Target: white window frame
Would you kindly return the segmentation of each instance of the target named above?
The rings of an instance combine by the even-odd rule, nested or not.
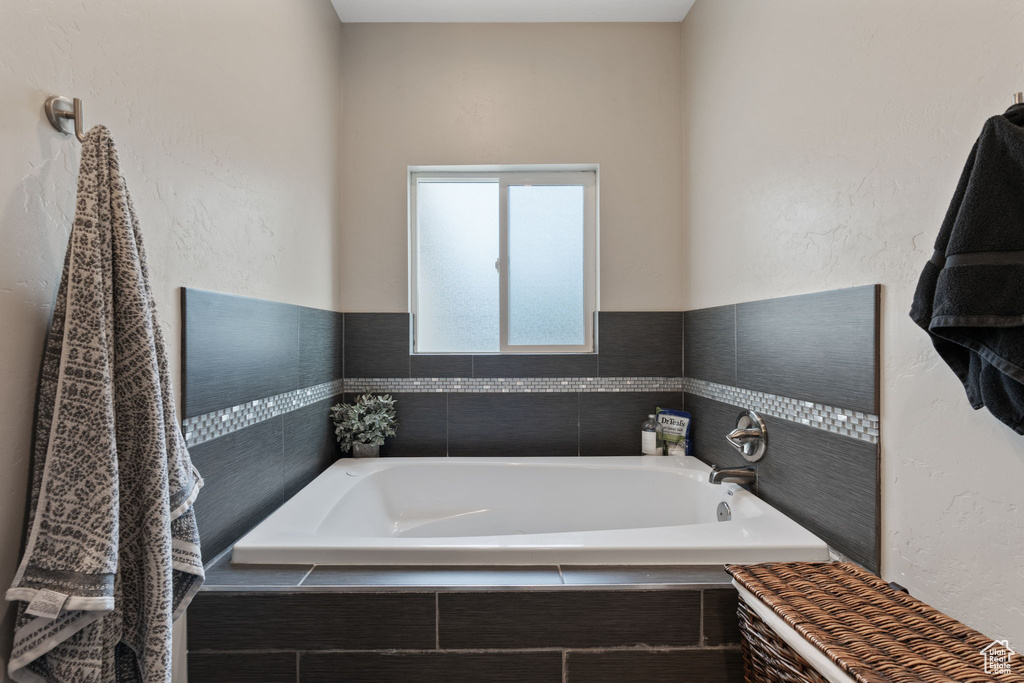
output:
[[[599,305],[598,294],[599,251],[598,234],[599,169],[597,165],[550,165],[546,166],[451,166],[409,167],[408,225],[409,229],[409,304],[412,315],[412,354],[449,355],[467,354],[482,355],[521,354],[596,353],[594,339],[595,315]],[[419,182],[497,182],[499,186],[499,256],[496,265],[499,275],[499,352],[468,351],[450,352],[420,351],[417,346],[416,323],[418,312],[417,275],[417,220],[416,197]],[[512,345],[508,343],[509,283],[508,256],[508,189],[510,185],[566,185],[583,186],[584,192],[584,343],[580,345]]]

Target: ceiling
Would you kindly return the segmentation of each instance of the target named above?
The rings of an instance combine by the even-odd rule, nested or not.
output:
[[[347,23],[374,22],[680,22],[685,16],[696,0],[331,0],[341,21]]]

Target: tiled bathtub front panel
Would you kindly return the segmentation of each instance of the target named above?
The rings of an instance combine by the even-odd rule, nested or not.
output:
[[[347,592],[342,588],[327,586],[305,592],[273,591],[201,592],[190,607],[188,629],[189,680],[193,683],[266,683],[270,681],[389,683],[468,683],[487,682],[584,683],[591,681],[701,681],[705,683],[731,683],[743,681],[734,589],[727,585],[717,588],[675,586],[650,591],[637,586],[617,590],[612,586],[582,590],[561,586],[476,590],[465,592],[449,587],[437,591],[413,586],[398,592],[378,587],[375,591]]]

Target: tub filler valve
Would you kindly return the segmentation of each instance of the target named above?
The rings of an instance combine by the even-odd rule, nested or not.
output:
[[[752,409],[739,413],[737,420],[736,428],[726,436],[727,441],[749,462],[756,462],[764,456],[767,445],[767,432],[764,420]]]
[[[743,485],[753,485],[756,481],[756,470],[752,468],[747,468],[727,469],[721,470],[715,465],[713,465],[709,477],[709,482],[713,484],[732,483]]]

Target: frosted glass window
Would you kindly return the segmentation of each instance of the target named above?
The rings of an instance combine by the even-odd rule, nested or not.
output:
[[[593,353],[593,322],[597,301],[597,175],[595,169],[557,167],[410,167],[410,304],[413,315],[413,353]]]
[[[417,190],[417,279],[416,336],[418,349],[433,352],[499,352],[499,274],[495,266],[499,256],[499,184],[495,182],[419,182]]]
[[[509,185],[508,193],[508,345],[583,345],[585,341],[584,256],[584,190],[582,186],[530,185]]]

